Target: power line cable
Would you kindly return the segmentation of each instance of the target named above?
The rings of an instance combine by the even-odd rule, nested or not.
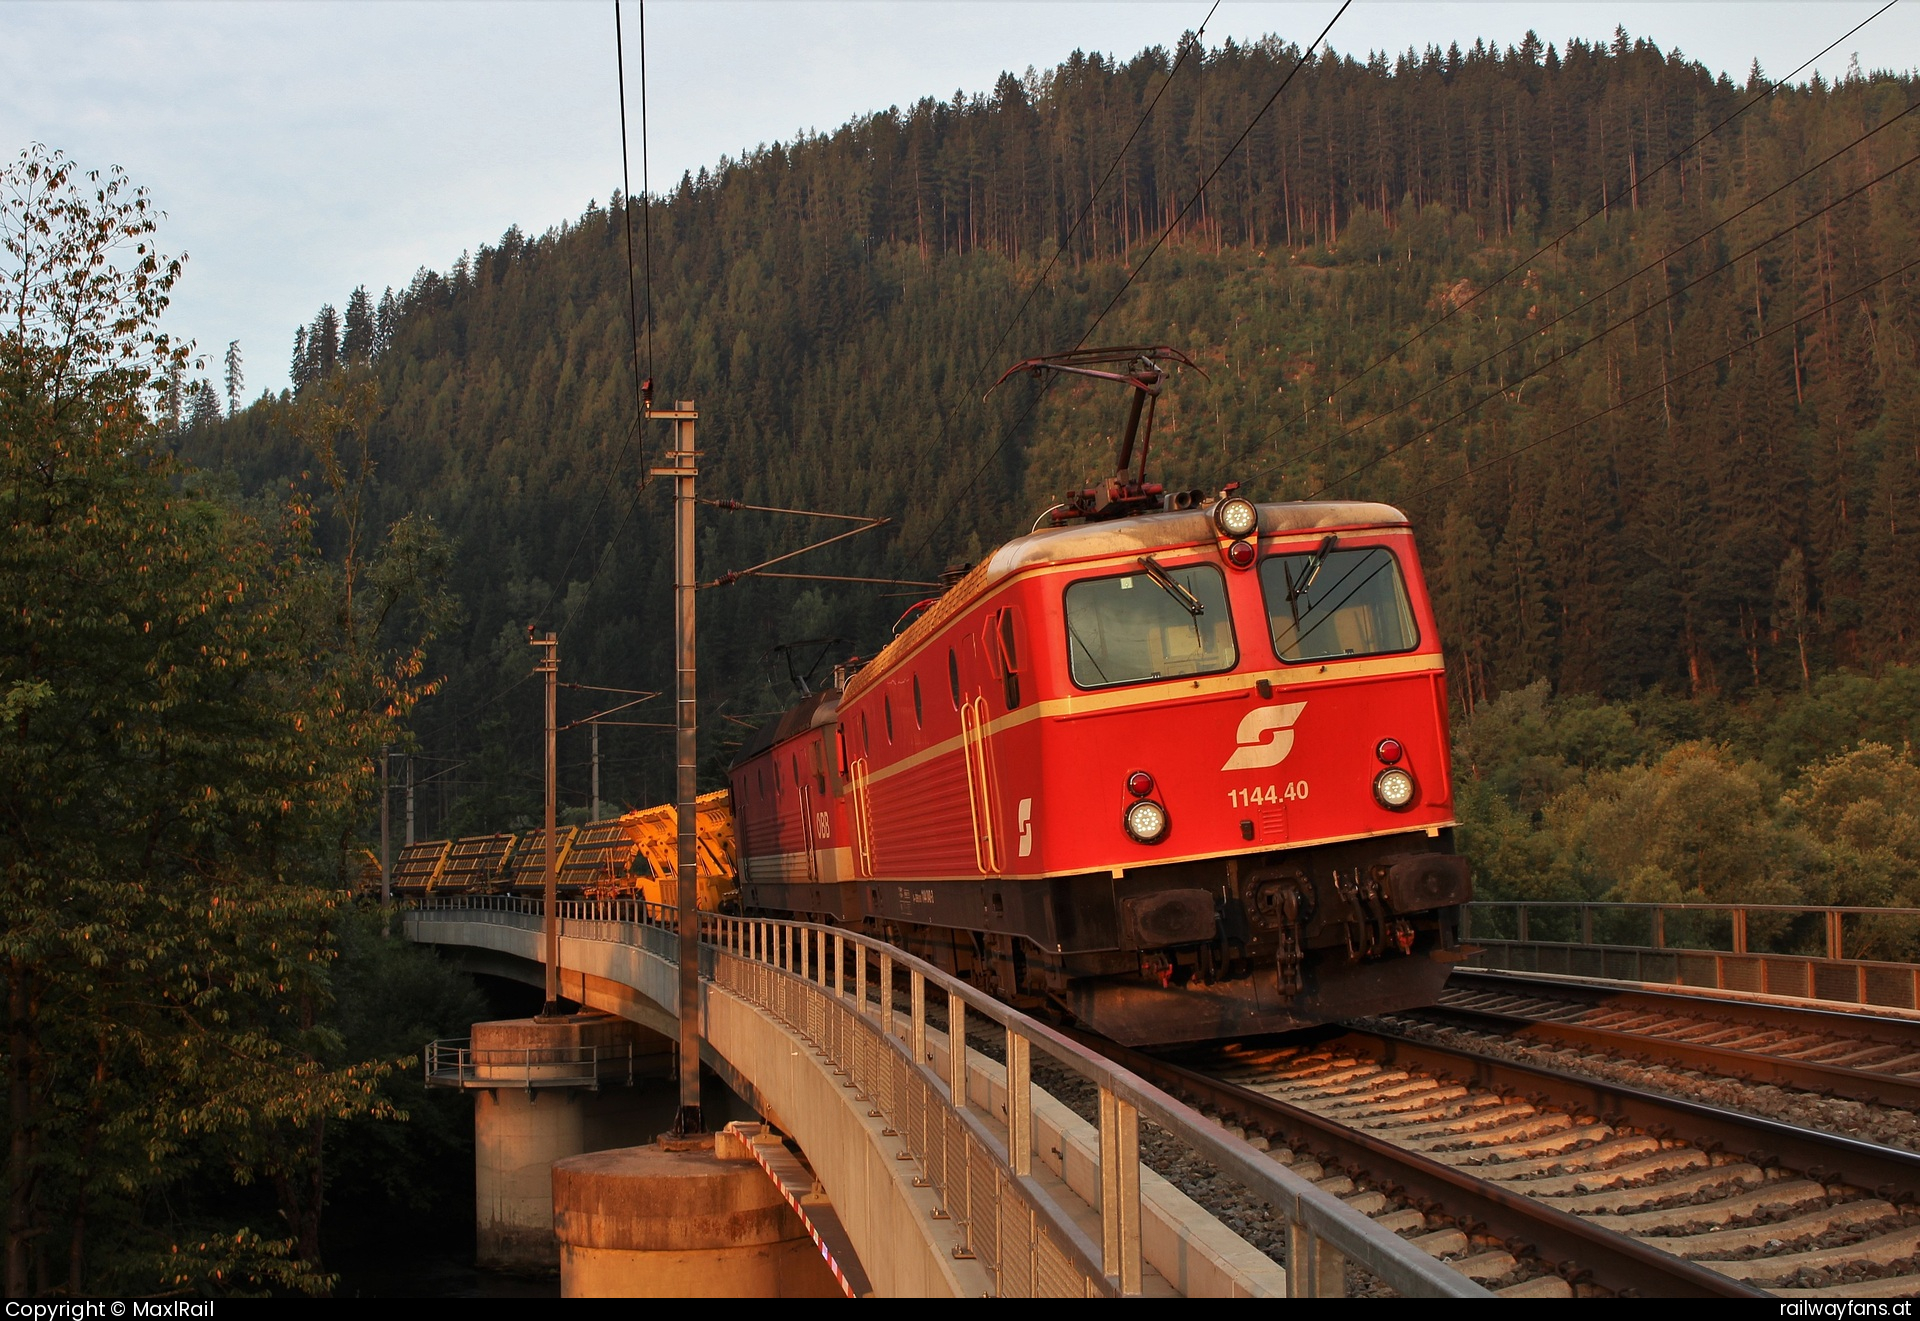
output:
[[[1583,419],[1454,476],[1421,489],[1408,498],[1423,496],[1494,464],[1504,462],[1670,388],[1673,384],[1727,360],[1744,350],[1798,325],[1920,265],[1919,256],[1898,267],[1775,327],[1753,336],[1734,348],[1676,374],[1664,374],[1661,382]],[[1417,436],[1388,450],[1322,487],[1307,498],[1313,498],[1375,466],[1421,438]],[[1423,434],[1429,436],[1443,423]]]
[[[1342,0],[1340,8],[1315,40],[1303,49],[1299,58],[1270,97],[1254,115],[1180,210],[1161,232],[1139,263],[1130,270],[1121,287],[1081,334],[1073,346],[1076,350],[1083,346],[1199,200],[1216,177],[1283,93],[1306,62],[1320,46],[1354,0]],[[1051,375],[1035,393],[1031,402],[987,455],[961,490],[969,490],[1037,408],[1057,379]],[[913,553],[918,556],[942,526],[944,520],[935,520],[926,538]]]
[[[1100,195],[1178,74],[1182,64],[1191,50],[1201,49],[1206,29],[1222,0],[1215,0],[1197,31],[1192,45],[1182,42],[1167,76],[1115,155],[1067,233],[1015,311],[1006,328],[987,354],[989,372],[993,360],[1021,318],[1034,295],[1046,282],[1051,272],[1090,214]]]
[[[469,723],[484,711],[510,694],[533,677],[531,671],[515,680],[457,716],[450,716],[419,734],[422,739],[441,733],[452,726]]]
[[[624,45],[620,0],[615,0],[616,69],[622,157],[622,215],[627,257],[628,306],[635,412],[595,493],[591,509],[558,574],[549,584],[547,593],[532,619],[545,618],[586,541],[590,538],[598,516],[626,463],[635,440],[643,435],[643,382],[651,379],[652,364],[650,224],[643,208],[643,239],[647,276],[647,314],[644,326],[647,344],[647,377],[640,376],[639,348],[642,327],[636,324],[637,317],[631,219],[632,205],[624,76]],[[643,190],[648,187],[645,82],[645,22],[642,2],[640,31],[641,47]],[[641,442],[642,475],[638,485],[643,490],[647,484],[643,438]]]
[[[629,326],[633,349],[635,415],[622,437],[620,448],[594,498],[593,506],[557,578],[549,584],[547,595],[534,617],[545,616],[588,536],[640,429],[644,412],[639,371],[639,333],[634,323],[636,305],[632,243],[630,173],[624,77],[624,47],[620,0],[615,0],[616,68],[622,151],[623,207],[629,290]],[[468,722],[527,682],[530,672],[473,706],[423,732],[423,737],[437,734],[450,727]],[[643,189],[648,187],[648,149],[646,125],[644,0],[640,5]],[[646,320],[648,380],[652,370],[650,225],[643,209],[647,282],[647,316]],[[596,580],[613,543],[630,519],[638,499],[636,490],[588,582]],[[577,602],[556,631],[563,634],[579,609]]]
[[[631,347],[633,390],[636,418],[644,414],[643,381],[651,379],[652,354],[650,305],[647,324],[648,340],[648,375],[642,378],[640,359],[640,329],[636,285],[632,227],[632,202],[624,79],[624,47],[619,0],[615,0],[617,78],[620,110],[623,188],[623,215],[626,255],[626,271],[629,294],[628,310]],[[642,87],[643,123],[645,115],[644,78],[644,0],[641,4]],[[645,144],[643,129],[643,189],[646,185]],[[644,199],[643,208],[651,200]],[[644,471],[644,439],[642,453]]]
[[[544,617],[567,579],[571,567],[595,527],[599,513],[625,465],[634,440],[639,437],[642,475],[616,530],[624,529],[641,492],[648,486],[644,457],[644,388],[653,379],[650,219],[644,1],[640,4],[640,66],[643,172],[642,210],[646,316],[638,326],[631,223],[633,204],[631,189],[624,77],[624,50],[620,0],[615,0],[617,84],[622,146],[623,211],[629,291],[628,315],[632,353],[635,413],[621,439],[620,447],[596,493],[592,507],[559,574],[549,585],[546,597],[534,618]],[[641,377],[639,351],[642,329],[646,340],[647,376]],[[588,581],[590,587],[606,560],[604,549]],[[579,609],[578,604],[569,612],[558,630],[563,633]]]
[[[1284,92],[1299,71],[1326,39],[1332,28],[1354,1],[1342,0],[1340,7],[1314,42],[1304,49],[1296,63],[1269,98],[1254,115],[1178,213],[1157,238],[1147,253],[1132,270],[1108,304],[1083,333],[1074,348],[1081,347],[1128,291],[1134,281],[1205,193],[1209,186]]]
[[[1802,180],[1887,126],[1920,109],[1920,101],[1746,207],[1579,304],[1390,409],[1358,422],[1322,445],[1297,454],[1275,466],[1254,474],[1250,482],[1280,473],[1293,464],[1322,454],[1369,426],[1392,417],[1542,335],[1556,325],[1666,263],[1692,245]],[[1898,163],[1876,177],[1821,206],[1659,298],[1502,387],[1507,390],[1564,361],[1606,335],[1667,304],[1702,281],[1728,269],[1812,221],[1850,201],[1920,160],[1919,154]],[[1451,421],[1496,395],[1489,395],[1447,420]]]
[[[652,296],[650,158],[650,136],[648,130],[648,114],[645,9],[644,0],[640,0],[640,72],[643,172],[642,209],[643,231],[643,253],[645,261],[645,323],[647,350],[647,379],[652,380],[654,369],[653,338],[654,320]],[[624,100],[622,105],[623,135],[625,122]]]
[[[1753,106],[1772,96],[1776,91],[1899,2],[1888,1],[1777,82],[1768,85],[1658,165],[1609,196],[1603,186],[1601,204],[1560,234],[1446,311],[1442,316],[1375,360],[1328,395],[1328,403],[1440,327],[1496,287],[1569,238],[1598,216],[1607,214],[1610,206],[1675,164]],[[1278,428],[1261,439],[1260,445],[1280,433]]]
[[[1092,211],[1109,182],[1178,73],[1190,50],[1203,49],[1202,38],[1221,0],[1215,0],[1198,29],[1192,46],[1182,43],[1167,76],[1115,154],[1066,234],[1033,284],[1027,290],[996,342],[980,359],[986,372],[991,375],[996,356]],[[950,512],[962,494],[977,480],[1011,435],[1017,432],[1055,381],[1050,376],[1036,397],[1018,417],[994,451],[948,504],[945,512]],[[931,447],[937,451],[952,420],[968,396],[964,396],[943,413]],[[908,558],[917,560],[944,526],[944,514],[930,523],[927,535],[917,544]]]

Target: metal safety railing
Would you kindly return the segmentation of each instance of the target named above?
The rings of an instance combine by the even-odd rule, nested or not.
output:
[[[806,1039],[881,1118],[965,1237],[961,1254],[987,1267],[999,1296],[1109,1296],[1141,1293],[1144,1272],[1140,1121],[1148,1119],[1266,1202],[1287,1224],[1287,1289],[1292,1296],[1339,1296],[1351,1261],[1403,1296],[1485,1297],[1485,1289],[1127,1070],[893,945],[837,928],[771,919],[703,914],[701,966],[710,983],[745,1001]],[[1060,1198],[1073,1196],[1064,1140],[1058,1146],[1058,1167],[1036,1154],[1036,1098],[1047,1095],[1031,1081],[1034,1049],[1097,1092],[1097,1184],[1086,1199],[1099,1218],[1091,1232]],[[620,941],[675,960],[674,910],[637,901],[563,901],[559,907],[563,938]],[[538,899],[450,897],[422,901],[418,917],[537,925],[541,911]],[[969,1019],[978,1017],[1004,1052],[1004,1064],[948,1043],[966,1043]],[[930,1020],[929,1001],[943,1011],[944,1031]]]
[[[1920,909],[1760,904],[1665,904],[1531,901],[1475,901],[1463,909],[1460,938],[1484,949],[1467,966],[1728,990],[1894,1008],[1920,1009]]]
[[[560,1087],[596,1089],[605,1084],[632,1084],[636,1077],[633,1045],[511,1048],[503,1047],[473,1047],[469,1038],[435,1040],[427,1044],[424,1059],[425,1080],[429,1085],[474,1088],[523,1087],[529,1090]]]

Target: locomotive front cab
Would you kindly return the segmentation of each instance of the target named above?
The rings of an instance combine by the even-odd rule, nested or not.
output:
[[[1047,908],[1058,984],[1077,1017],[1121,1041],[1158,1042],[1283,1028],[1432,1001],[1457,955],[1457,908],[1471,893],[1465,861],[1452,853],[1452,796],[1443,665],[1411,535],[1400,512],[1378,505],[1263,505],[1246,536],[1193,538],[1194,514],[1127,519],[1139,550],[1056,567],[1027,586],[1029,609],[1052,623],[1056,645],[1035,647],[1041,682],[1062,694],[1019,760],[1038,768],[1035,866],[1051,876]]]

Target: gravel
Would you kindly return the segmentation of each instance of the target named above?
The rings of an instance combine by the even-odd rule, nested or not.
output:
[[[1830,1097],[1773,1084],[1753,1083],[1692,1070],[1645,1064],[1568,1047],[1558,1048],[1527,1044],[1469,1029],[1439,1026],[1411,1018],[1388,1017],[1376,1021],[1379,1027],[1426,1041],[1509,1061],[1530,1064],[1622,1084],[1682,1099],[1700,1101],[1821,1131],[1920,1152],[1920,1114],[1898,1107]],[[1366,1028],[1372,1020],[1357,1020],[1355,1026]]]

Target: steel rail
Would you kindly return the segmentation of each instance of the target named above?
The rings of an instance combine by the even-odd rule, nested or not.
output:
[[[1760,1165],[1782,1165],[1827,1181],[1843,1181],[1891,1199],[1913,1200],[1920,1189],[1920,1153],[1798,1127],[1783,1122],[1557,1070],[1484,1056],[1464,1049],[1423,1042],[1377,1026],[1366,1032],[1350,1032],[1339,1040],[1381,1062],[1417,1068],[1562,1107],[1579,1109],[1711,1150],[1729,1151]]]
[[[1859,1013],[1876,1006],[1831,1002],[1808,1003],[1801,1001],[1722,998],[1723,988],[1701,988],[1632,983],[1605,984],[1605,980],[1568,975],[1487,969],[1456,965],[1449,978],[1449,989],[1474,983],[1489,991],[1568,998],[1583,997],[1591,1001],[1668,1008],[1683,1005],[1734,1022],[1759,1026],[1777,1026],[1783,1018],[1790,1017],[1813,1028],[1841,1033],[1853,1039],[1920,1050],[1920,1020]],[[1904,1006],[1885,1006],[1906,1013]]]
[[[1506,1037],[1591,1048],[1625,1054],[1652,1052],[1664,1062],[1745,1080],[1774,1083],[1856,1100],[1914,1108],[1920,1105],[1920,1077],[1770,1054],[1764,1046],[1751,1048],[1685,1040],[1651,1031],[1565,1021],[1517,1011],[1441,1003],[1400,1016],[1432,1023],[1495,1031]],[[1662,992],[1622,992],[1456,971],[1448,985],[1457,990],[1479,982],[1483,989],[1551,1001],[1574,1008],[1639,1009],[1687,1016],[1703,1023],[1835,1033],[1839,1044],[1854,1043],[1920,1050],[1920,1025],[1895,1024],[1911,1032],[1864,1033],[1847,1029],[1863,1023],[1888,1023],[1829,1011],[1750,1005]],[[1722,1012],[1736,1003],[1743,1012]]]
[[[1299,1144],[1317,1153],[1328,1152],[1351,1174],[1365,1174],[1418,1204],[1433,1204],[1507,1242],[1510,1251],[1552,1259],[1569,1281],[1585,1277],[1615,1292],[1664,1297],[1770,1297],[1766,1291],[1651,1247],[1625,1235],[1590,1224],[1575,1215],[1273,1097],[1098,1038],[1075,1034],[1080,1040],[1167,1091],[1238,1119],[1249,1127],[1277,1132],[1291,1145]],[[1366,1034],[1350,1033],[1333,1039],[1333,1044],[1357,1047]],[[1359,1049],[1359,1053],[1379,1058],[1379,1051]]]

